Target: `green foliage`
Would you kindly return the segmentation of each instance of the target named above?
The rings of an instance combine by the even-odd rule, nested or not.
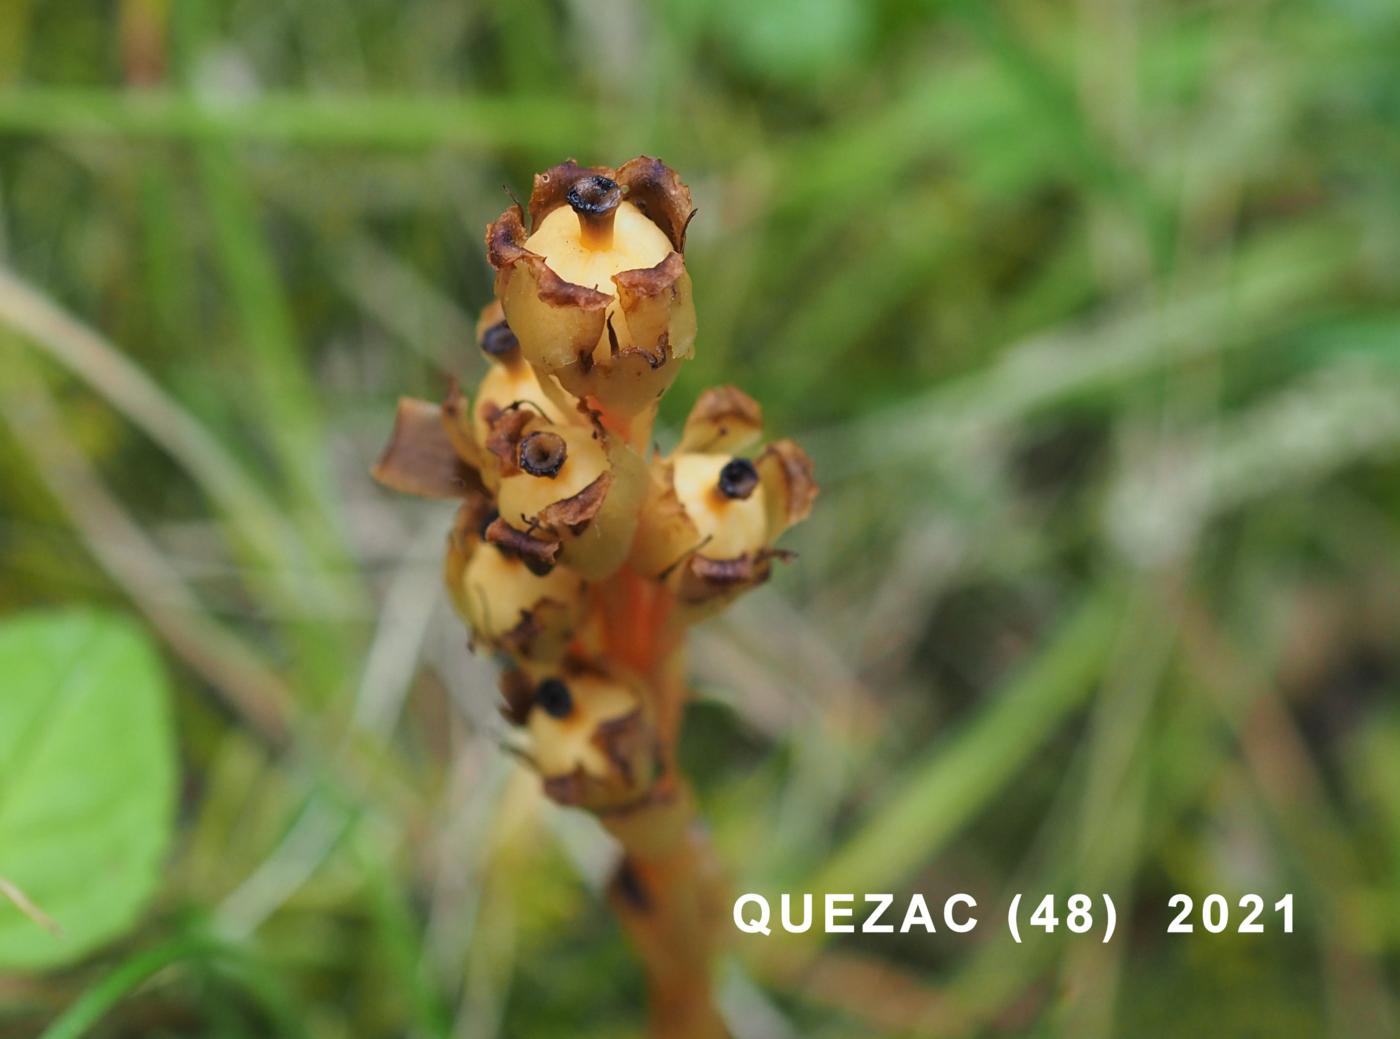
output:
[[[70,963],[122,934],[136,920],[159,885],[172,832],[176,769],[167,680],[152,646],[142,631],[116,614],[75,611],[18,615],[0,624],[0,674],[4,674],[4,695],[0,697],[0,873],[62,929],[52,935],[7,902],[0,902],[0,968],[33,970]]]

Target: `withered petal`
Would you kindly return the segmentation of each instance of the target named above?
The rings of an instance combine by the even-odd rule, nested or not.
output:
[[[687,226],[695,210],[690,190],[680,179],[677,173],[659,159],[646,156],[637,156],[618,169],[614,179],[627,190],[626,198],[655,223],[668,237],[677,251],[683,254]]]
[[[542,776],[542,787],[547,797],[564,807],[583,807],[598,816],[606,818],[626,814],[653,799],[653,792],[644,788],[638,792],[629,785],[619,789],[619,784],[591,776],[579,765],[571,773],[554,776]]]
[[[603,292],[567,281],[550,269],[543,258],[531,253],[521,259],[532,267],[537,283],[537,294],[540,300],[552,306],[576,308],[585,311],[604,311],[613,297]]]
[[[768,571],[767,562],[770,557],[763,551],[727,559],[714,559],[697,554],[692,556],[686,568],[703,583],[717,589],[756,583],[766,577]]]
[[[542,527],[555,530],[565,528],[576,534],[596,517],[606,498],[613,481],[612,471],[605,471],[573,496],[550,504],[540,511],[536,518]]]
[[[535,654],[537,640],[551,631],[550,615],[567,614],[567,606],[551,598],[542,598],[530,609],[521,611],[517,624],[497,640],[501,648],[515,657],[528,658]]]
[[[783,439],[770,444],[755,462],[763,484],[769,512],[770,533],[774,536],[808,516],[819,489],[814,476],[814,468],[810,458],[796,442],[790,439]]]
[[[499,687],[504,701],[501,710],[502,715],[512,724],[518,726],[524,726],[533,702],[533,696],[535,684],[525,672],[518,668],[512,668],[503,672],[500,678]]]
[[[686,420],[677,451],[722,453],[737,451],[753,443],[761,434],[763,418],[761,407],[756,400],[732,385],[711,387],[701,393]]]
[[[582,766],[578,766],[568,774],[556,776],[542,776],[542,783],[545,794],[556,803],[568,807],[580,807],[584,805],[590,784]]]
[[[792,553],[779,549],[766,548],[731,559],[716,559],[696,554],[689,557],[678,573],[675,587],[678,601],[688,606],[698,606],[722,604],[741,592],[766,582],[772,575],[772,563],[775,559],[785,561],[792,558]]]
[[[591,740],[604,754],[627,784],[635,782],[637,762],[650,750],[654,751],[654,740],[647,731],[642,709],[639,707],[626,714],[598,722]]]
[[[431,498],[460,498],[472,493],[485,493],[478,472],[463,461],[445,428],[442,407],[429,402],[410,398],[400,398],[390,439],[370,473],[376,481],[394,490]]]
[[[486,450],[498,460],[500,473],[503,477],[511,475],[518,471],[518,447],[525,434],[525,427],[539,415],[527,407],[505,408],[489,419],[490,433],[485,444]]]
[[[677,283],[685,272],[684,262],[680,253],[673,251],[653,267],[627,270],[614,275],[612,279],[618,290],[618,299],[624,311],[633,309],[643,300],[663,295],[674,295]]]
[[[673,484],[673,470],[670,462],[659,462],[650,477],[646,502],[630,551],[629,564],[637,572],[648,577],[663,577],[686,559],[701,540],[695,524],[680,501]]]
[[[506,209],[501,216],[487,226],[485,236],[488,259],[494,269],[500,271],[510,268],[519,260],[527,256],[536,256],[524,247],[527,236],[523,222],[523,212],[517,203]]]
[[[543,172],[535,174],[528,204],[528,209],[532,231],[537,229],[541,221],[553,210],[566,203],[566,197],[570,188],[578,181],[586,177],[600,175],[616,180],[615,171],[606,167],[583,167],[571,158]]]
[[[497,517],[484,531],[484,540],[520,557],[532,571],[538,574],[546,573],[554,567],[560,546],[557,540],[540,538],[512,526],[501,517]]]
[[[442,425],[446,435],[459,456],[480,466],[482,460],[480,449],[475,440],[472,431],[469,401],[463,393],[457,380],[452,378],[448,393],[441,406]]]

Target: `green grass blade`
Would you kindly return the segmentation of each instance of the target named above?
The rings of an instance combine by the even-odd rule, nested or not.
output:
[[[243,985],[276,1023],[278,1035],[296,1037],[306,1035],[305,1029],[271,978],[256,968],[236,950],[201,937],[183,936],[174,940],[139,953],[125,960],[83,993],[39,1035],[39,1039],[79,1039],[88,1034],[125,998],[162,971],[179,964],[226,966],[242,977]]]
[[[597,120],[590,106],[552,96],[458,97],[375,94],[360,95],[271,93],[245,99],[203,99],[160,90],[124,91],[29,86],[0,92],[0,132],[110,138],[122,140],[173,139],[204,141],[260,141],[314,148],[371,148],[410,151],[444,148],[475,150],[520,148],[552,154],[586,147],[595,134]]]
[[[913,764],[876,813],[815,875],[807,889],[817,891],[882,891],[937,854],[956,833],[988,805],[1034,751],[1092,691],[1118,626],[1118,597],[1101,587],[1062,625],[1039,656],[1009,683],[1003,694],[954,739]]]

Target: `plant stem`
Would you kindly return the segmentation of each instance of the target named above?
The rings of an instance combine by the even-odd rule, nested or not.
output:
[[[720,864],[697,814],[693,793],[678,771],[677,748],[681,716],[687,695],[683,645],[668,637],[666,619],[674,606],[670,592],[623,569],[611,582],[610,609],[605,615],[610,654],[642,673],[653,696],[660,758],[658,778],[646,803],[622,812],[602,815],[601,821],[622,846],[623,858],[609,890],[610,901],[643,960],[648,980],[652,1036],[656,1039],[723,1039],[729,1034],[713,1001],[711,968],[719,937],[715,921],[723,919],[725,885]]]
[[[718,936],[714,923],[723,888],[718,860],[696,816],[689,788],[679,784],[671,801],[642,809],[644,818],[631,819],[626,827],[605,824],[624,845],[624,859],[610,889],[610,900],[644,962],[648,981],[652,1036],[656,1039],[723,1039],[729,1034],[713,1001],[711,967]],[[660,847],[651,842],[661,836]]]

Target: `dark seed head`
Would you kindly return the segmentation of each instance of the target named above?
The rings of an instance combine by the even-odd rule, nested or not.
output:
[[[550,716],[559,719],[565,718],[572,712],[573,706],[572,696],[568,687],[563,681],[557,678],[549,678],[541,682],[536,688],[534,696],[535,703]]]
[[[488,355],[497,359],[505,357],[519,348],[519,340],[504,319],[484,330],[480,344],[481,349]]]
[[[518,463],[521,469],[533,476],[553,479],[559,472],[567,457],[567,448],[565,440],[558,434],[547,431],[539,431],[528,435],[521,440],[518,449]]]
[[[552,572],[555,564],[534,557],[522,556],[521,558],[527,570],[536,576],[541,577],[546,576]]]
[[[571,185],[566,195],[566,200],[579,219],[581,244],[588,250],[604,250],[612,248],[615,216],[623,196],[622,188],[611,178],[598,174],[583,176]]]
[[[759,481],[758,473],[752,462],[744,458],[736,457],[725,464],[719,474],[718,486],[722,494],[731,499],[747,499],[753,492]]]
[[[622,191],[620,186],[612,179],[602,175],[591,175],[580,178],[571,186],[566,195],[566,199],[571,208],[581,216],[600,216],[615,209],[622,200]]]

